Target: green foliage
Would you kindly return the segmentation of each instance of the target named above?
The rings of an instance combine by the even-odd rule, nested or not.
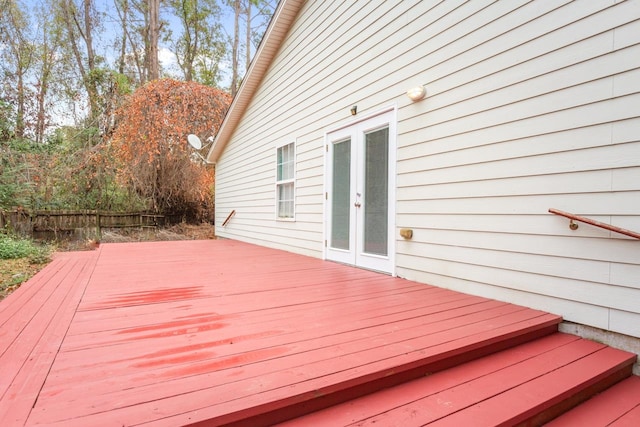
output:
[[[34,246],[35,250],[28,255],[29,262],[32,264],[43,264],[47,263],[51,261],[51,249],[46,246]]]
[[[112,71],[112,80],[118,92],[123,95],[127,95],[132,94],[133,90],[130,79],[126,75]]]
[[[16,194],[17,190],[15,184],[2,182],[4,181],[0,176],[0,207],[8,207],[13,204],[16,199]]]
[[[0,141],[6,141],[13,137],[13,127],[14,119],[12,118],[13,110],[9,102],[5,101],[4,99],[0,98]]]
[[[223,29],[219,23],[221,11],[217,1],[213,0],[169,0],[168,4],[178,18],[182,28],[171,44],[179,65],[183,72],[184,79],[188,81],[196,81],[209,86],[215,87],[221,76],[220,64],[226,53],[226,46]]]
[[[30,240],[17,238],[6,234],[0,234],[0,259],[15,259],[28,257],[31,263],[41,264],[49,261],[50,251],[47,247],[38,246],[31,241]]]
[[[0,143],[0,208],[9,208],[15,206],[23,206],[28,203],[31,197],[32,187],[32,183],[30,179],[31,169],[29,149],[29,144],[22,140],[10,140],[12,141]]]
[[[64,133],[62,128],[56,128],[53,133],[47,137],[47,140],[46,145],[53,147],[54,146],[59,146],[64,140]]]
[[[48,144],[39,144],[26,140],[13,140],[0,144],[0,208],[9,210],[21,206],[28,210],[55,209],[97,209],[123,211],[143,209],[138,195],[119,185],[115,178],[115,167],[108,148],[97,127],[86,126],[78,128],[68,127],[59,129],[52,135]]]
[[[146,115],[128,117],[116,115],[149,80],[149,31],[145,26],[148,3],[114,0],[118,20],[106,32],[104,26],[105,7],[93,1],[90,10],[78,7],[82,2],[37,2],[32,5],[16,0],[0,0],[0,161],[0,210],[22,207],[26,210],[55,209],[95,209],[121,211],[134,211],[148,209],[190,212],[211,210],[213,170],[201,174],[187,155],[185,135],[196,132],[202,137],[210,136],[218,125],[209,121],[212,116],[219,122],[229,102],[226,94],[208,93],[202,88],[174,92],[161,109],[152,111],[161,98],[141,99]],[[225,68],[221,67],[231,46],[222,26],[223,7],[238,7],[238,12],[246,14],[245,29],[253,31],[260,28],[263,18],[270,15],[277,2],[270,0],[251,0],[218,2],[214,0],[166,0],[162,14],[174,18],[163,22],[161,34],[167,35],[166,45],[172,46],[185,80],[198,81],[209,87],[220,86]],[[122,163],[113,149],[114,137],[127,122],[148,133],[128,142],[133,146],[144,145],[149,141],[164,142],[159,151],[148,151]],[[123,180],[118,170],[137,166],[144,159],[152,166]],[[153,134],[158,126],[166,128],[181,127],[160,135]],[[114,54],[107,57],[100,55],[98,47],[109,47]],[[164,167],[176,156],[183,162],[176,167]],[[224,98],[224,109],[215,103],[218,97]],[[187,200],[180,194],[192,192]],[[179,177],[193,175],[184,182]],[[60,122],[77,124],[63,127]],[[164,112],[164,119],[153,116]],[[178,126],[170,121],[179,117]],[[144,185],[133,184],[144,179]]]

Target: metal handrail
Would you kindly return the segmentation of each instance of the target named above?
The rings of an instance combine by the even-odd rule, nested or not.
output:
[[[222,227],[225,227],[234,215],[235,215],[236,211],[234,210],[233,209],[227,217],[222,224]]]
[[[640,233],[625,229],[584,217],[559,210],[551,208],[548,211],[553,214],[562,216],[571,219],[570,226],[571,229],[574,230],[578,228],[577,224],[573,223],[573,220],[579,221],[585,223],[598,227],[606,229],[610,231],[616,232],[633,238],[640,239]]]

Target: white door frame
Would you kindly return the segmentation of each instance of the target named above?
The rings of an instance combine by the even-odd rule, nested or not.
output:
[[[396,137],[397,133],[395,108],[389,108],[384,110],[353,120],[339,127],[327,131],[324,138],[325,146],[324,191],[324,245],[323,258],[368,269],[384,272],[395,276],[395,217],[396,195]],[[347,139],[351,140],[351,153],[361,153],[357,145],[363,143],[362,136],[369,131],[373,131],[388,126],[388,193],[387,208],[388,212],[387,235],[387,256],[364,253],[363,233],[356,232],[361,229],[364,219],[364,209],[356,207],[362,202],[359,196],[363,193],[361,177],[364,163],[363,156],[351,159],[351,166],[350,174],[352,186],[349,196],[350,213],[349,217],[350,233],[350,248],[347,250],[331,248],[332,204],[332,190],[333,164],[332,159],[334,144]]]

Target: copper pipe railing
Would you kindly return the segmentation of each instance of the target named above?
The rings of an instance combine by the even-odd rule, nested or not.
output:
[[[575,220],[618,233],[631,237],[638,239],[640,239],[640,233],[625,229],[591,219],[555,209],[551,208],[548,211],[553,214],[562,216],[570,219],[570,227],[573,231],[578,228],[577,224],[573,222]]]
[[[234,210],[233,209],[227,217],[222,224],[222,227],[225,227],[234,215],[235,215],[236,211]]]

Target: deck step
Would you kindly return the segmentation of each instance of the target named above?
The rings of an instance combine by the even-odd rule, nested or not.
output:
[[[353,373],[347,376],[335,375],[337,381],[332,378],[321,379],[317,382],[318,388],[306,390],[306,385],[298,384],[293,392],[278,393],[284,398],[274,398],[260,405],[247,407],[236,412],[230,412],[221,417],[210,418],[202,422],[202,425],[249,426],[253,427],[270,426],[289,419],[341,404],[383,390],[454,367],[459,366],[485,356],[551,335],[557,335],[557,326],[560,319],[554,316],[549,315],[534,321],[514,324],[507,328],[496,328],[484,337],[475,334],[472,339],[454,339],[450,342],[426,347],[420,351],[409,351],[402,357],[395,357],[387,363],[375,363],[370,366],[362,365],[357,374]],[[335,425],[331,421],[326,425]]]
[[[629,376],[636,356],[604,345],[562,333],[556,333],[451,368],[306,415],[280,424],[287,427],[314,425],[339,426],[355,425],[454,426],[541,425]],[[619,384],[623,392],[629,388],[638,387],[638,380],[632,379]],[[599,406],[609,391],[586,403]],[[638,397],[628,417],[638,416]],[[569,421],[566,425],[586,425]]]
[[[549,427],[566,427],[591,425],[592,426],[614,426],[619,427],[640,425],[640,376],[631,376],[557,418],[548,424]]]

